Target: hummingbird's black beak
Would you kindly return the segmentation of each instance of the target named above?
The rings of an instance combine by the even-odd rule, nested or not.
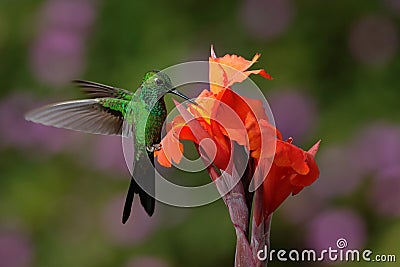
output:
[[[176,89],[174,89],[176,88],[172,89],[168,92],[174,94],[188,101],[193,104],[198,105],[198,104],[182,93]]]

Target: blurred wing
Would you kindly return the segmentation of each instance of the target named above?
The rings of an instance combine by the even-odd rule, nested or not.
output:
[[[25,117],[28,120],[33,122],[56,127],[70,129],[95,134],[116,135],[120,135],[122,131],[123,117],[122,113],[105,107],[99,103],[99,99],[88,99],[84,100],[69,101],[45,106],[29,112]]]
[[[73,82],[79,87],[83,90],[82,91],[92,98],[100,98],[109,97],[127,100],[131,100],[133,93],[130,91],[123,89],[110,86],[94,82],[82,80],[74,80]]]
[[[130,139],[134,140],[134,138],[135,128],[133,124],[128,122],[126,119],[122,126],[122,136],[126,138],[130,138]]]

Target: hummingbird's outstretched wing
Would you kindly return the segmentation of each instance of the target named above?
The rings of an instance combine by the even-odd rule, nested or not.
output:
[[[121,135],[123,120],[123,114],[119,111],[106,107],[103,105],[105,98],[100,99],[90,99],[69,101],[52,104],[36,109],[25,115],[26,120],[45,125],[81,131],[94,134],[117,135]],[[118,100],[122,102],[126,100]]]
[[[91,98],[101,98],[108,97],[121,99],[128,100],[128,101],[132,99],[133,93],[133,92],[120,88],[118,88],[98,83],[90,81],[82,80],[75,80],[72,82],[82,89],[82,91],[86,94]]]

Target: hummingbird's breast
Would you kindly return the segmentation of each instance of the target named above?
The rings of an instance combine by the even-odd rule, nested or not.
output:
[[[135,147],[140,147],[143,149],[136,149],[135,152],[137,159],[141,157],[143,152],[145,148],[151,146],[155,144],[159,144],[161,140],[162,127],[164,123],[167,116],[167,111],[163,96],[157,100],[153,98],[144,98],[143,92],[139,92],[139,94],[135,94],[135,96],[131,104],[133,119],[133,123],[135,127]]]
[[[160,98],[156,103],[153,108],[150,112],[148,119],[147,119],[145,136],[146,138],[146,146],[151,146],[151,145],[160,143],[161,139],[161,134],[163,125],[167,116],[167,111],[165,103],[163,98]]]

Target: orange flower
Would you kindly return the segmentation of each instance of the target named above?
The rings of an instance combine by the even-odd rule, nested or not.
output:
[[[248,70],[256,61],[261,56],[257,53],[251,61],[235,55],[226,55],[221,58],[217,58],[212,47],[209,73],[210,81],[210,91],[206,89],[199,96],[196,100],[199,106],[191,105],[188,109],[187,117],[198,122],[206,133],[208,138],[215,142],[217,148],[216,157],[214,164],[221,169],[225,169],[230,157],[230,151],[231,141],[235,141],[240,145],[246,146],[253,156],[258,158],[260,156],[262,137],[258,121],[263,120],[267,125],[268,119],[261,101],[240,96],[228,88],[234,83],[242,81],[251,74],[258,74],[269,79],[273,78],[263,70]],[[165,137],[162,141],[162,149],[156,152],[155,155],[160,164],[166,167],[171,167],[171,161],[178,163],[183,155],[181,146],[173,148],[169,145],[180,143],[177,139],[186,140],[190,140],[199,145],[201,141],[193,132],[188,122],[183,119],[182,116],[177,116],[172,123],[172,130]]]
[[[209,74],[210,88],[202,92],[196,100],[198,105],[191,105],[187,108],[175,102],[180,115],[174,118],[170,125],[171,129],[161,142],[163,148],[155,153],[160,164],[169,167],[173,161],[179,163],[183,154],[183,148],[179,140],[190,140],[194,142],[199,153],[205,162],[212,160],[213,165],[207,164],[207,169],[212,180],[218,179],[222,171],[229,173],[231,177],[241,178],[223,197],[230,214],[238,239],[237,243],[236,260],[246,267],[253,259],[253,252],[268,243],[271,214],[280,206],[289,195],[296,195],[305,187],[310,185],[319,177],[319,170],[314,158],[319,146],[319,141],[307,152],[292,144],[292,138],[284,142],[280,133],[269,121],[261,101],[241,96],[229,88],[234,84],[243,81],[251,74],[257,74],[269,79],[273,78],[262,69],[258,70],[248,70],[261,55],[256,54],[251,61],[235,55],[226,55],[218,59],[212,47],[209,62]],[[253,210],[253,223],[250,245],[246,236],[249,231],[250,219],[249,215]],[[250,189],[259,185],[254,196]],[[249,158],[241,158],[244,152],[249,152]],[[240,171],[245,171],[238,177]],[[203,142],[208,139],[212,142]]]
[[[261,101],[240,96],[229,88],[234,83],[243,81],[249,74],[258,74],[269,79],[273,78],[263,70],[247,70],[259,59],[259,54],[255,55],[251,61],[235,55],[226,55],[221,58],[217,58],[212,48],[210,60],[210,90],[204,90],[196,100],[198,106],[192,105],[186,108],[176,102],[177,107],[181,115],[174,118],[171,124],[171,129],[161,143],[163,148],[155,153],[160,164],[167,167],[171,166],[171,160],[178,164],[183,154],[183,148],[179,140],[192,140],[197,146],[201,146],[201,141],[209,138],[216,146],[216,156],[213,162],[218,169],[228,171],[227,166],[231,158],[231,152],[232,140],[244,147],[249,151],[255,165],[253,169],[260,164],[260,169],[257,174],[251,173],[258,179],[262,179],[264,214],[265,218],[277,209],[280,204],[291,194],[296,196],[304,187],[313,183],[319,177],[319,171],[315,161],[314,156],[318,149],[319,141],[310,151],[306,152],[292,144],[292,140],[283,141],[280,132],[268,122],[268,118]],[[203,147],[199,153],[211,154],[212,147]],[[266,167],[273,161],[268,173]]]
[[[304,151],[291,143],[292,140],[284,141],[277,139],[276,142],[276,150],[274,160],[266,178],[263,183],[263,196],[264,214],[265,218],[277,209],[290,194],[295,195],[299,193],[304,187],[312,184],[319,177],[319,170],[314,158],[319,146],[320,141],[315,144],[308,152]]]

